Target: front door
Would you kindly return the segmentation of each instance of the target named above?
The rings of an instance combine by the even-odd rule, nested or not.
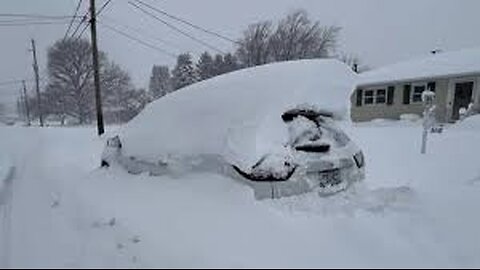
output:
[[[472,96],[474,83],[470,81],[471,82],[466,82],[456,83],[455,86],[454,100],[452,118],[454,120],[458,120],[459,118],[459,112],[460,108],[463,108],[467,109],[469,105],[472,101]]]

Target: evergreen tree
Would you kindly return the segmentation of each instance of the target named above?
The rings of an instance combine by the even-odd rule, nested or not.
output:
[[[222,73],[227,73],[240,69],[240,65],[239,65],[237,57],[230,53],[227,53],[223,58],[223,64]]]
[[[185,87],[194,83],[198,81],[198,80],[195,68],[193,64],[191,55],[189,53],[185,53],[178,56],[176,65],[173,71],[173,88],[176,90]]]
[[[224,62],[223,56],[220,54],[216,54],[213,65],[213,76],[217,76],[223,74]]]
[[[210,78],[214,76],[214,61],[212,57],[208,52],[204,52],[200,57],[200,58],[197,64],[198,75],[200,80],[204,80]]]
[[[170,72],[168,66],[160,66],[154,65],[152,69],[152,73],[150,79],[149,87],[149,91],[153,98],[157,99],[167,94],[172,91],[172,84]]]

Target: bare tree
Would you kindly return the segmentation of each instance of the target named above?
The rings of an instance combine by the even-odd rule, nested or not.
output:
[[[118,106],[121,110],[116,111],[116,122],[126,122],[130,120],[138,114],[151,100],[150,95],[144,89],[134,90],[136,89],[131,89],[120,93]]]
[[[244,66],[249,67],[265,64],[269,62],[270,56],[270,40],[272,33],[272,23],[269,21],[265,21],[250,25],[243,35],[243,38],[239,41],[240,45],[236,53],[239,59]]]
[[[129,110],[129,107],[124,105],[124,100],[126,97],[128,92],[133,91],[134,88],[131,82],[131,78],[127,72],[123,70],[116,64],[110,62],[105,64],[101,71],[100,77],[101,77],[103,99],[102,102],[106,122],[121,122],[126,121],[124,116],[125,112]]]
[[[309,19],[307,11],[302,10],[298,10],[291,13],[284,19],[280,21],[275,31],[270,39],[270,45],[273,61],[286,61],[300,59],[321,58],[325,58],[330,56],[336,47],[340,28],[335,26],[322,26],[319,21],[313,22]]]
[[[47,65],[48,75],[48,84],[47,89],[52,93],[62,93],[59,98],[65,109],[63,113],[75,118],[82,124],[89,123],[93,116],[94,105],[93,80],[93,70],[91,58],[91,44],[86,40],[82,40],[67,39],[57,41],[48,51],[48,61]],[[105,57],[102,52],[100,59],[101,65],[105,61]]]
[[[62,122],[68,117],[76,119],[79,124],[86,124],[91,123],[95,116],[93,81],[93,70],[91,58],[91,48],[90,43],[86,40],[82,40],[66,39],[57,41],[48,51],[48,61],[47,65],[48,75],[48,84],[45,90],[42,94],[42,98],[46,115],[53,116]],[[131,106],[125,103],[124,98],[129,98],[136,95],[130,92],[135,91],[128,73],[115,64],[108,61],[106,55],[100,51],[100,80],[101,78],[103,100],[102,100],[106,121],[111,122],[116,122],[128,120],[125,116],[133,114],[127,111],[131,109]]]

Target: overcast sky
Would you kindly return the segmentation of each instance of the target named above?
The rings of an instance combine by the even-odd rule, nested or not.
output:
[[[433,49],[453,50],[470,47],[480,47],[480,1],[473,0],[318,0],[144,0],[173,14],[232,38],[238,38],[248,24],[262,20],[277,20],[291,10],[301,8],[308,11],[312,19],[318,20],[323,24],[341,26],[340,50],[356,54],[363,62],[371,67],[376,67],[427,54]],[[37,25],[33,26],[10,27],[0,26],[0,82],[33,77],[29,40],[34,37],[38,46],[38,55],[42,76],[45,74],[46,50],[56,39],[62,38],[68,25]],[[123,30],[125,25],[138,30],[125,29],[131,34],[143,39],[175,54],[188,51],[195,55],[208,49],[178,34],[130,6],[127,0],[113,0],[99,18],[100,23],[112,24]],[[174,64],[174,59],[165,54],[142,46],[99,25],[99,47],[108,54],[111,59],[129,71],[137,87],[146,87],[152,64]],[[0,0],[0,13],[32,13],[50,15],[72,15],[78,0]],[[181,27],[198,37],[225,51],[233,50],[232,44],[198,32],[189,28]],[[19,84],[12,87],[0,86],[0,103],[11,103],[16,98]],[[88,0],[82,0],[81,15],[87,11]],[[99,8],[106,0],[97,0]],[[89,38],[88,30],[84,36]]]

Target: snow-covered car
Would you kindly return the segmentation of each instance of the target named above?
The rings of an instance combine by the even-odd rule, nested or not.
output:
[[[102,167],[119,166],[134,174],[146,172],[155,175],[201,171],[211,171],[228,175],[253,187],[256,198],[276,198],[304,193],[315,190],[322,194],[331,194],[345,189],[351,184],[364,178],[364,159],[361,151],[338,126],[336,122],[347,121],[349,97],[354,84],[354,73],[345,65],[335,60],[305,60],[272,64],[242,70],[197,83],[166,96],[150,104],[135,118],[119,130],[117,136],[108,139],[102,157]]]
[[[365,163],[363,153],[359,148],[335,123],[332,113],[311,108],[299,107],[287,111],[281,116],[288,130],[289,138],[282,151],[277,151],[267,154],[261,158],[252,166],[245,170],[232,163],[234,170],[246,179],[254,182],[257,197],[280,197],[299,194],[315,190],[324,195],[329,195],[345,189],[353,183],[364,180]],[[266,188],[262,191],[262,183]]]

